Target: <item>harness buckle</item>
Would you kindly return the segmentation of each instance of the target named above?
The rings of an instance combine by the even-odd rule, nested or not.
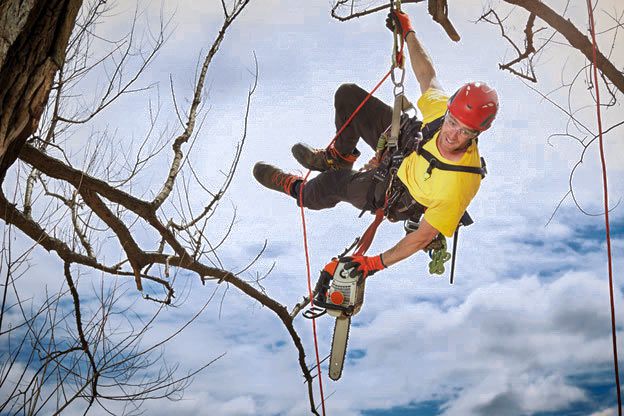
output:
[[[414,221],[410,219],[404,221],[404,229],[406,233],[407,234],[408,234],[415,231],[419,228],[419,221]]]

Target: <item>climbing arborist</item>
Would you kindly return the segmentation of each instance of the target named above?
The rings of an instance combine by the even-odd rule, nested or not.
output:
[[[304,184],[301,177],[283,172],[278,168],[259,161],[253,168],[254,178],[264,186],[287,194],[309,209],[317,210],[334,207],[338,202],[345,201],[360,209],[373,210],[392,200],[392,206],[386,214],[391,221],[408,220],[419,223],[416,230],[409,233],[390,249],[376,256],[354,256],[346,267],[365,277],[388,267],[428,246],[440,233],[448,237],[452,236],[472,199],[478,191],[482,177],[483,168],[476,141],[481,133],[489,128],[498,111],[498,98],[495,90],[483,82],[471,82],[463,85],[450,98],[438,81],[432,60],[417,37],[407,14],[394,10],[389,13],[386,23],[389,29],[398,31],[406,43],[412,68],[422,92],[417,104],[423,118],[423,136],[429,131],[431,139],[422,146],[422,151],[407,152],[398,169],[390,191],[388,178],[375,185],[377,159],[358,172],[351,169],[360,153],[356,146],[361,137],[373,150],[377,150],[378,141],[392,121],[392,108],[375,97],[371,97],[328,149],[314,149],[300,142],[292,147],[293,156],[304,167],[321,173]],[[335,128],[340,128],[368,94],[356,84],[343,84],[335,92]],[[403,132],[410,123],[402,125]],[[407,143],[400,143],[401,151]]]

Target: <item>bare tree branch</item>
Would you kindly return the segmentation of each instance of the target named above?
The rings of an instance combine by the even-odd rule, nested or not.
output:
[[[483,14],[478,20],[498,25],[501,31],[501,36],[508,41],[518,54],[516,58],[504,64],[499,64],[499,68],[510,72],[515,75],[533,82],[537,82],[534,71],[532,59],[536,51],[533,42],[533,28],[535,20],[535,14],[530,14],[524,31],[525,35],[525,42],[524,51],[521,50],[507,34],[502,21],[495,10],[490,9],[487,13]],[[516,70],[512,66],[525,61],[527,62],[525,70]],[[494,21],[490,19],[490,15],[494,17]]]
[[[171,165],[168,176],[161,190],[152,202],[152,205],[157,208],[166,200],[172,190],[175,179],[180,169],[183,156],[181,148],[184,143],[186,143],[193,133],[197,115],[197,110],[201,102],[201,96],[204,88],[205,78],[210,64],[214,56],[217,52],[225,36],[227,29],[249,3],[249,0],[236,1],[231,14],[226,13],[226,17],[222,26],[205,59],[198,79],[195,88],[193,100],[189,111],[185,129],[176,139],[172,147],[174,152],[174,158]]]
[[[364,9],[358,12],[354,12],[354,0],[336,0],[333,4],[331,10],[331,14],[332,18],[336,19],[342,22],[372,14],[383,10],[390,9],[390,4],[387,2],[379,6],[368,9]],[[351,6],[349,6],[349,13],[345,15],[341,15],[338,11],[343,8],[348,7],[345,5],[351,3]],[[420,3],[426,1],[424,0],[403,0],[401,4]]]
[[[334,0],[330,13],[332,18],[342,22],[383,11],[391,7],[388,1],[384,2],[378,6],[370,7],[370,2],[363,6],[356,7],[357,0]],[[450,20],[448,18],[448,11],[447,0],[427,0],[428,4],[428,11],[434,21],[441,25],[447,34],[453,41],[458,42],[460,37]],[[400,4],[420,3],[426,0],[403,0]]]
[[[76,327],[79,337],[81,348],[88,357],[92,372],[92,390],[91,397],[89,401],[89,405],[85,414],[92,405],[98,394],[97,388],[99,376],[99,371],[89,347],[89,343],[85,337],[83,329],[80,307],[80,299],[72,278],[70,268],[70,263],[66,262],[64,264],[64,271],[65,277],[73,299]]]
[[[567,40],[571,46],[578,50],[591,62],[593,59],[593,50],[592,43],[589,38],[576,28],[572,22],[560,15],[544,3],[538,0],[503,0],[506,2],[523,8],[530,13],[535,15],[547,23]],[[597,68],[618,88],[620,92],[624,92],[624,74],[608,59],[599,51],[597,51]]]

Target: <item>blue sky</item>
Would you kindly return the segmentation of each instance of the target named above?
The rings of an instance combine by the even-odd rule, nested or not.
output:
[[[354,318],[350,336],[350,354],[340,382],[324,379],[328,414],[378,416],[419,415],[613,415],[614,397],[603,219],[582,215],[567,198],[549,223],[551,215],[567,191],[569,171],[579,156],[579,147],[569,140],[548,140],[550,135],[566,130],[567,120],[551,105],[496,65],[512,54],[493,27],[474,23],[483,8],[478,1],[461,0],[452,3],[451,16],[463,39],[454,45],[430,19],[423,4],[406,6],[420,38],[431,53],[443,86],[451,92],[468,80],[486,80],[498,89],[502,107],[495,125],[480,140],[480,152],[487,159],[489,173],[469,210],[476,223],[462,232],[455,285],[427,276],[427,257],[423,252],[374,276],[367,286],[366,307]],[[250,172],[259,159],[292,171],[300,169],[290,155],[290,146],[300,140],[321,148],[333,137],[333,92],[341,83],[354,82],[369,89],[388,71],[392,41],[381,14],[342,24],[330,18],[328,2],[271,0],[251,4],[229,30],[209,72],[205,97],[207,119],[190,156],[200,177],[216,184],[231,159],[240,136],[255,52],[259,66],[258,89],[252,100],[247,140],[236,177],[209,230],[216,241],[224,232],[236,206],[236,229],[219,253],[226,269],[241,270],[267,240],[267,251],[246,277],[275,268],[263,283],[267,293],[291,308],[307,291],[299,212],[292,200],[257,186]],[[197,377],[180,402],[148,402],[145,408],[148,415],[293,415],[307,414],[307,395],[290,338],[274,316],[232,288],[202,286],[195,276],[182,273],[178,276],[180,306],[162,315],[156,332],[146,337],[146,343],[160,339],[197,311],[216,289],[215,298],[197,321],[168,346],[165,358],[188,369],[227,353]],[[162,5],[165,14],[173,13],[170,38],[142,84],[158,84],[164,112],[160,126],[176,121],[167,92],[171,73],[180,103],[189,99],[198,56],[206,52],[221,25],[221,3],[180,1]],[[313,272],[319,269],[367,227],[372,217],[359,218],[356,210],[343,204],[330,211],[306,213]],[[132,154],[147,121],[147,94],[128,97],[93,123],[96,130],[108,126],[118,131],[119,147]],[[580,206],[593,213],[601,212],[601,186],[595,145],[573,180]],[[585,62],[565,47],[553,47],[536,62],[541,91],[550,91],[559,85],[562,68],[575,68]],[[621,129],[605,137],[612,205],[624,196]],[[624,212],[621,204],[612,211],[616,309],[622,311]],[[63,270],[54,255],[37,250],[33,262],[36,271],[23,289],[35,298],[41,285],[59,286],[55,275],[40,270]],[[402,224],[383,224],[369,253],[375,254],[392,246],[402,235]],[[111,35],[126,26],[135,3],[123,0],[101,30]],[[132,188],[139,194],[156,189],[163,173],[156,165]],[[327,317],[318,322],[321,356],[328,354],[333,322]],[[310,323],[302,318],[296,323],[311,362],[313,347]],[[139,313],[149,313],[154,307],[130,290],[125,300]],[[408,67],[405,90],[414,102],[418,97],[418,86]],[[592,102],[585,87],[574,90],[574,103],[581,107]],[[89,129],[76,133],[70,146],[80,149],[89,141]],[[197,188],[191,188],[192,204],[200,210],[208,196]],[[146,1],[147,16],[154,23],[162,4]],[[584,7],[570,9],[572,20],[585,28]],[[595,118],[589,106],[576,114],[593,129]],[[607,124],[622,117],[619,103],[604,114]],[[387,83],[377,96],[389,103],[393,92]],[[110,256],[119,256],[110,241],[100,248]],[[622,42],[613,53],[614,60],[622,66]],[[523,28],[523,12],[511,16]],[[607,24],[605,14],[598,14],[598,25]],[[618,325],[619,347],[624,335]]]

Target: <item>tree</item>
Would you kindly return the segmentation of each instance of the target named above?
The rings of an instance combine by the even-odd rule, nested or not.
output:
[[[158,358],[157,349],[177,333],[154,345],[144,346],[139,342],[154,320],[174,302],[176,274],[181,270],[194,273],[203,283],[232,285],[273,312],[283,324],[298,351],[299,364],[308,383],[311,411],[316,413],[310,375],[303,346],[292,322],[300,306],[292,312],[264,292],[259,277],[248,282],[241,277],[263,252],[264,248],[239,271],[223,270],[216,249],[225,242],[234,225],[235,215],[224,236],[215,243],[209,235],[211,218],[232,182],[245,141],[247,119],[257,80],[257,68],[248,93],[243,135],[236,144],[229,169],[218,186],[203,183],[196,174],[187,153],[199,136],[206,114],[203,106],[206,74],[229,28],[251,1],[247,0],[222,1],[223,24],[200,65],[188,108],[181,107],[172,79],[169,91],[179,123],[170,138],[167,131],[156,133],[160,102],[151,105],[148,132],[133,154],[126,146],[113,153],[114,137],[106,132],[91,138],[92,147],[75,153],[68,138],[75,127],[88,125],[124,96],[150,90],[137,83],[167,38],[167,23],[161,20],[160,27],[146,38],[135,33],[138,10],[130,32],[118,39],[101,39],[94,30],[109,8],[105,1],[93,0],[79,10],[81,2],[27,3],[33,7],[13,14],[23,24],[4,60],[0,85],[5,97],[2,115],[21,121],[3,133],[4,152],[3,177],[17,156],[20,162],[8,174],[17,181],[5,181],[0,200],[0,216],[9,227],[9,234],[14,227],[33,241],[33,245],[55,253],[63,264],[63,275],[68,287],[48,297],[30,313],[15,284],[23,270],[30,250],[20,255],[11,252],[9,238],[5,236],[6,274],[2,318],[19,309],[20,324],[4,328],[0,319],[0,334],[10,341],[6,366],[0,369],[9,397],[0,407],[34,414],[46,411],[44,407],[50,401],[58,414],[69,406],[82,406],[87,413],[93,405],[105,409],[112,401],[127,401],[126,413],[138,411],[142,400],[159,397],[175,398],[194,373],[178,376],[173,365],[148,382],[142,376]],[[76,278],[83,270],[100,271],[103,279],[131,279],[144,298],[160,305],[154,315],[122,337],[113,321],[119,312],[122,288],[103,284],[95,292],[97,300],[86,307]],[[139,197],[150,192],[138,186],[147,165],[168,162],[167,171],[153,197]],[[76,87],[96,70],[107,76],[105,84],[95,89],[97,97],[91,100]],[[188,187],[192,185],[210,195],[207,203],[199,209],[189,202]],[[36,64],[40,58],[10,58],[32,49],[45,57],[45,74]],[[105,255],[111,240],[122,261],[111,263]],[[103,56],[95,53],[95,42],[109,46]],[[7,385],[9,373],[14,375],[18,363],[17,383]],[[69,311],[60,303],[69,297],[73,306]],[[13,101],[7,99],[30,94],[32,99]],[[164,155],[167,144],[171,144],[171,155]],[[16,7],[17,2],[4,3],[2,7]],[[50,39],[38,37],[38,33],[50,33]],[[46,48],[33,48],[45,42]],[[22,78],[32,72],[37,76]],[[29,358],[21,361],[26,352]]]

